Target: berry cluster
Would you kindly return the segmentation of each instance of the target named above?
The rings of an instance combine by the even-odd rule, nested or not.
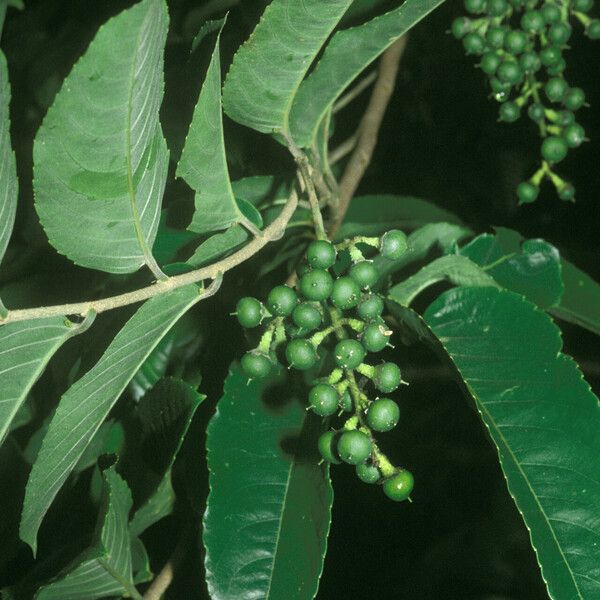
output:
[[[375,248],[387,259],[398,260],[407,249],[407,237],[402,231],[392,230],[380,237],[356,237],[335,245],[325,240],[313,241],[308,247],[305,259],[297,269],[298,281],[295,289],[286,285],[278,285],[271,290],[264,304],[252,297],[241,298],[237,305],[237,318],[244,328],[253,328],[265,323],[265,329],[257,347],[244,355],[241,361],[242,369],[249,378],[263,378],[271,373],[279,355],[284,356],[290,368],[312,372],[313,385],[308,394],[308,408],[321,417],[336,417],[343,419],[340,427],[326,431],[319,439],[318,447],[323,459],[331,463],[345,462],[355,466],[358,478],[367,483],[380,483],[386,496],[397,501],[408,499],[413,487],[413,477],[409,471],[394,467],[377,446],[373,432],[388,432],[396,426],[400,417],[400,410],[396,402],[386,397],[368,398],[362,387],[370,382],[377,391],[387,395],[395,391],[402,383],[400,368],[392,361],[371,365],[364,362],[368,353],[378,353],[388,346],[391,334],[382,316],[384,305],[382,296],[372,291],[381,275],[373,261],[366,258],[364,252],[373,253]]]
[[[467,54],[481,56],[479,66],[488,77],[493,96],[500,104],[499,115],[500,121],[511,122],[517,121],[526,108],[528,117],[537,124],[542,140],[541,149],[542,165],[527,181],[520,182],[517,193],[520,204],[533,202],[538,198],[540,184],[545,177],[553,183],[561,200],[573,201],[576,189],[553,171],[553,166],[565,158],[569,150],[579,147],[586,140],[584,128],[576,122],[574,113],[585,105],[585,94],[581,88],[569,86],[564,76],[566,65],[563,53],[572,34],[571,18],[584,25],[586,35],[593,40],[600,39],[600,20],[590,18],[587,13],[593,8],[593,0],[464,0],[464,5],[471,17],[459,17],[453,21],[451,29],[454,36],[462,41]]]

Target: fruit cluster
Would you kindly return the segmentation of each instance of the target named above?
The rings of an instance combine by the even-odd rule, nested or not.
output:
[[[479,67],[488,77],[493,97],[500,103],[499,114],[500,121],[515,122],[526,109],[528,117],[537,124],[542,141],[541,146],[542,165],[529,179],[518,184],[517,193],[520,204],[533,202],[538,198],[540,184],[545,177],[553,183],[561,200],[573,201],[576,189],[553,171],[553,166],[565,158],[569,150],[579,147],[586,140],[584,128],[575,120],[575,112],[585,105],[585,93],[580,87],[570,87],[564,76],[566,64],[563,54],[572,35],[571,19],[581,23],[587,36],[594,40],[600,39],[600,20],[591,18],[587,13],[593,8],[593,0],[464,0],[464,5],[470,17],[460,17],[454,20],[451,27],[453,35],[462,41],[467,54],[480,56]]]
[[[257,347],[244,355],[241,361],[242,369],[249,378],[264,378],[274,369],[278,354],[284,356],[290,368],[310,372],[313,385],[308,394],[308,407],[316,414],[327,419],[333,417],[342,418],[341,427],[327,430],[319,439],[318,447],[323,459],[331,463],[345,462],[355,466],[358,478],[367,483],[380,483],[386,496],[397,501],[408,499],[413,487],[413,477],[409,471],[394,467],[377,446],[373,432],[388,432],[396,426],[400,417],[399,405],[390,398],[380,396],[371,401],[362,389],[369,381],[377,391],[387,395],[395,391],[402,383],[400,368],[395,363],[385,362],[375,365],[364,363],[367,353],[378,353],[388,346],[391,333],[383,319],[384,303],[382,296],[373,291],[381,275],[373,260],[366,259],[364,253],[374,254],[376,249],[385,259],[398,260],[407,249],[407,236],[399,230],[391,230],[380,237],[356,237],[335,245],[325,240],[314,240],[308,247],[305,259],[297,270],[298,279],[295,289],[287,285],[278,285],[271,290],[264,304],[252,297],[240,298],[235,315],[244,328],[254,328],[264,323],[265,329]]]

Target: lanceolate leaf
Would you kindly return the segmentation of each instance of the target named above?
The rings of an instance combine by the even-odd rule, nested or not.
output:
[[[103,501],[94,544],[65,569],[65,573],[53,582],[41,588],[35,597],[36,600],[92,600],[109,596],[120,596],[127,595],[136,598],[141,597],[135,590],[132,578],[132,560],[130,536],[128,526],[128,515],[132,504],[131,495],[126,483],[117,473],[114,466],[103,471]]]
[[[310,146],[315,138],[318,127],[327,111],[348,85],[373,61],[400,37],[442,3],[445,0],[406,0],[400,7],[357,27],[337,32],[327,46],[322,58],[312,73],[302,84],[294,100],[290,118],[290,130],[295,143],[301,146]]]
[[[73,323],[63,317],[54,317],[39,320],[18,322],[0,326],[0,446],[5,439],[12,422],[32,387],[44,370],[48,362],[61,345],[70,337],[85,330],[91,322],[91,318],[86,321],[84,326]]]
[[[332,492],[326,467],[318,464],[319,460],[316,445],[319,429],[318,419],[313,419],[291,393],[289,385],[272,391],[272,400],[279,406],[271,410],[264,404],[264,395],[268,385],[251,382],[235,366],[226,381],[224,395],[209,426],[207,439],[210,492],[204,522],[207,580],[212,600],[237,600],[244,598],[311,600],[315,596],[322,568],[331,515]]]
[[[556,600],[589,600],[600,597],[600,563],[598,559],[600,532],[600,481],[598,475],[598,457],[600,453],[600,406],[573,360],[560,352],[562,344],[559,330],[545,314],[519,295],[491,288],[452,290],[444,294],[429,307],[423,317],[456,367],[476,405],[497,448],[509,489],[527,525],[551,597]]]
[[[194,213],[188,229],[197,233],[202,233],[225,229],[233,223],[245,219],[237,205],[230,181],[226,158],[223,131],[221,100],[221,73],[219,43],[219,34],[203,86],[194,113],[192,121],[177,169],[177,176],[182,177],[196,192]]]
[[[163,518],[171,514],[175,501],[175,494],[171,480],[171,471],[169,470],[153,494],[135,513],[130,524],[130,530],[132,535],[136,536],[140,535],[149,527]]]
[[[200,244],[192,256],[186,262],[196,268],[214,261],[241,245],[249,238],[248,232],[240,225],[232,225],[226,232],[215,234]]]
[[[21,539],[30,545],[35,553],[37,532],[44,516],[57,493],[114,404],[140,366],[160,340],[179,318],[201,298],[197,285],[190,285],[153,298],[145,303],[131,318],[109,346],[97,364],[80,379],[64,394],[54,415],[31,473],[27,485],[20,528]]]
[[[273,0],[266,9],[259,23],[250,37],[237,53],[226,79],[223,92],[224,111],[237,122],[265,133],[280,132],[285,134],[289,132],[288,123],[292,102],[302,80],[320,49],[353,0]]]
[[[168,25],[168,16],[164,0],[143,0],[104,25],[65,81],[37,134],[34,147],[34,189],[38,214],[50,241],[58,251],[80,265],[114,273],[133,272],[146,263],[156,275],[159,271],[151,252],[158,225],[168,165],[168,153],[158,119],[163,90],[163,53]]]
[[[18,185],[15,158],[11,147],[10,132],[9,107],[11,95],[6,60],[4,55],[0,50],[0,263],[8,244],[14,223],[17,203]]]

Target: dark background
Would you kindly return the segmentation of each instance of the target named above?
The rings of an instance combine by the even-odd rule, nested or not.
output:
[[[412,385],[401,396],[402,423],[396,432],[387,436],[383,449],[417,475],[413,503],[398,505],[383,500],[378,489],[358,483],[351,468],[333,468],[335,498],[333,522],[319,598],[436,599],[547,599],[525,528],[509,496],[492,447],[474,409],[442,363],[425,348],[413,347],[395,353]],[[578,188],[576,204],[560,202],[548,183],[536,204],[518,208],[514,189],[537,168],[540,143],[535,126],[525,117],[511,125],[497,123],[497,104],[488,98],[484,76],[464,54],[460,43],[446,33],[453,18],[461,14],[461,3],[450,0],[411,33],[395,93],[382,128],[378,147],[360,192],[408,194],[428,199],[456,213],[477,232],[498,224],[516,229],[527,237],[545,237],[568,258],[600,280],[597,246],[600,186],[600,43],[590,42],[576,27],[566,73],[569,82],[585,89],[591,107],[577,115],[592,141],[570,154],[558,170]],[[40,298],[58,301],[85,297],[104,280],[74,267],[51,251],[31,211],[31,151],[33,138],[53,95],[102,22],[132,2],[112,0],[28,0],[24,14],[9,9],[2,44],[8,59],[13,93],[12,134],[18,162],[21,190],[17,228],[0,284],[12,286],[15,302],[33,306]],[[174,516],[153,527],[143,536],[157,571],[170,554],[181,527],[194,527],[206,493],[203,442],[206,423],[220,394],[228,366],[247,342],[229,315],[242,292],[260,295],[284,273],[256,285],[259,257],[229,276],[218,299],[204,304],[204,340],[199,360],[210,405],[199,411],[178,464],[177,490],[186,498]],[[170,0],[171,28],[166,57],[166,93],[162,117],[168,141],[175,157],[180,150],[206,64],[206,51],[189,56],[189,45],[202,19],[206,3],[183,0]],[[278,145],[228,121],[227,138],[233,176],[289,172],[291,164]],[[42,545],[66,540],[79,528],[93,527],[95,516],[91,506],[75,501],[90,482],[83,478],[65,501],[70,515],[52,513],[42,532]],[[581,329],[564,325],[566,350],[576,357],[597,392],[600,381],[598,340]],[[233,8],[224,38],[224,65],[257,20],[264,3],[256,1]],[[205,598],[201,555],[192,549],[169,598]],[[32,565],[26,549],[19,550],[12,558],[0,561],[0,585],[17,581]],[[336,125],[333,146],[352,133],[369,96],[365,94],[346,109]],[[176,183],[167,190],[167,201],[185,211],[191,194]],[[107,339],[129,313],[121,311],[103,320]],[[50,402],[62,392],[57,389],[50,392]]]

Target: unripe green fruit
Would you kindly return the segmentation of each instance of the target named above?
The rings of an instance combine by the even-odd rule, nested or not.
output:
[[[331,293],[331,301],[334,306],[342,310],[348,310],[357,306],[360,300],[361,292],[357,283],[351,278],[347,276],[338,278],[333,284],[333,287]]]
[[[558,63],[562,57],[562,54],[560,48],[553,46],[547,46],[541,50],[539,54],[541,61],[544,66],[549,67]]]
[[[545,93],[548,98],[551,102],[557,102],[561,101],[568,89],[568,85],[565,80],[559,77],[556,77],[549,79],[544,88]]]
[[[549,76],[554,76],[561,75],[565,70],[567,65],[565,60],[562,56],[558,61],[558,62],[550,66],[546,66],[546,70]]]
[[[505,14],[509,7],[507,0],[487,0],[487,11],[488,15],[495,17],[499,17]]]
[[[365,350],[362,344],[356,340],[350,339],[346,339],[337,343],[334,350],[334,358],[337,365],[342,368],[347,369],[356,369],[363,361],[366,354]]]
[[[541,121],[545,118],[545,110],[543,105],[538,103],[534,103],[529,106],[528,110],[528,114],[531,119],[536,122]]]
[[[479,14],[485,11],[486,7],[486,0],[464,0],[464,4],[466,11],[472,14]]]
[[[577,123],[573,123],[565,128],[562,135],[567,145],[571,148],[576,148],[580,146],[585,140],[585,131],[583,127]]]
[[[309,300],[318,301],[326,300],[331,295],[333,287],[333,278],[326,270],[316,269],[302,275],[299,284],[299,288],[303,296]]]
[[[477,33],[473,32],[469,32],[463,39],[463,46],[465,50],[468,55],[477,55],[482,54],[485,49],[485,41],[483,37]]]
[[[542,157],[547,161],[551,163],[557,163],[561,161],[566,157],[568,150],[567,144],[562,137],[554,136],[549,136],[542,142],[541,151]]]
[[[494,77],[490,79],[490,86],[495,96],[496,101],[503,102],[507,100],[511,90],[512,85],[501,81],[498,78]]]
[[[305,259],[304,259],[297,265],[296,270],[297,277],[300,278],[305,274],[311,271],[311,267]]]
[[[269,357],[264,353],[254,350],[244,354],[241,360],[241,365],[242,369],[247,376],[252,379],[260,379],[268,376],[271,371],[273,365]]]
[[[553,2],[547,2],[541,7],[540,12],[546,23],[555,23],[561,19],[561,11],[558,5]]]
[[[334,265],[336,260],[337,254],[335,247],[332,243],[325,240],[318,240],[311,242],[307,250],[307,261],[313,268],[322,269],[327,269]]]
[[[384,349],[388,345],[390,333],[384,325],[373,323],[368,326],[364,331],[361,338],[362,344],[369,352],[378,352]]]
[[[381,477],[379,470],[372,464],[367,463],[363,463],[356,466],[356,473],[358,478],[363,482],[369,484],[374,484],[378,482]]]
[[[326,431],[318,438],[318,449],[323,459],[328,462],[335,464],[340,464],[340,461],[337,455],[337,445],[336,432],[332,431]]]
[[[538,71],[542,66],[540,58],[536,52],[524,52],[519,58],[519,64],[522,70],[527,73],[534,73]]]
[[[313,344],[306,340],[300,339],[294,339],[287,344],[286,351],[286,358],[291,367],[301,370],[306,370],[314,366],[318,357]]]
[[[487,29],[486,35],[486,41],[491,47],[495,49],[501,49],[504,45],[504,41],[506,33],[506,28],[501,26],[492,26]]]
[[[574,11],[585,13],[589,12],[592,8],[594,4],[594,0],[573,0],[573,4],[572,7]]]
[[[565,94],[563,98],[563,103],[566,108],[571,111],[576,111],[584,105],[585,101],[585,94],[582,89],[577,87],[573,87],[568,90]]]
[[[408,499],[414,487],[414,479],[412,474],[406,470],[401,470],[400,472],[386,480],[383,485],[383,490],[386,496],[392,500],[400,502]]]
[[[375,285],[379,278],[379,272],[372,261],[361,261],[352,266],[349,272],[349,276],[363,289],[369,288]]]
[[[340,438],[337,445],[338,454],[343,461],[350,464],[357,465],[367,460],[371,454],[372,448],[372,444],[368,436],[363,432],[356,430],[351,430],[343,433]]]
[[[406,234],[399,230],[390,230],[382,236],[380,244],[380,252],[386,259],[393,260],[399,260],[404,254],[408,247],[408,242]]]
[[[292,313],[292,319],[295,325],[305,331],[312,331],[318,328],[322,322],[322,316],[320,311],[313,305],[307,302],[302,302],[295,307]]]
[[[273,288],[269,294],[266,303],[267,307],[272,314],[278,316],[286,316],[290,315],[297,304],[298,300],[296,293],[290,288],[284,285],[280,285]]]
[[[375,372],[373,380],[375,387],[380,391],[384,393],[390,393],[397,389],[401,382],[401,372],[399,367],[393,363],[384,363],[375,367]]]
[[[482,57],[479,65],[483,72],[489,75],[494,75],[498,68],[501,63],[501,58],[494,52],[486,52]]]
[[[539,188],[535,185],[530,182],[526,181],[520,183],[517,188],[517,195],[519,200],[519,204],[525,204],[534,202],[537,198],[539,194]]]
[[[596,40],[600,39],[600,20],[592,20],[586,27],[586,36],[592,40]]]
[[[393,429],[398,423],[400,416],[400,410],[396,402],[390,399],[382,398],[374,401],[370,406],[367,413],[367,423],[374,431],[383,432],[387,432]]]
[[[562,21],[560,21],[551,25],[547,33],[548,40],[553,44],[560,46],[566,44],[570,37],[572,33],[572,29],[570,25]]]
[[[237,318],[241,326],[245,328],[253,328],[259,325],[262,319],[263,313],[263,308],[261,303],[256,298],[250,297],[244,297],[237,302],[236,311]]]
[[[507,60],[509,61],[502,62],[498,68],[497,72],[497,76],[500,81],[511,84],[516,84],[522,81],[523,77],[523,72],[518,63],[512,60]]]
[[[523,30],[531,32],[538,32],[542,30],[545,26],[545,22],[543,17],[540,11],[536,10],[528,10],[522,15],[520,23]]]
[[[451,29],[453,36],[457,39],[462,39],[470,31],[471,27],[471,21],[466,17],[458,17],[452,22]]]
[[[570,110],[564,110],[557,113],[557,123],[561,126],[565,126],[570,125],[575,122],[575,117],[574,113]],[[564,103],[564,98],[563,101]]]
[[[499,113],[499,117],[501,121],[508,122],[514,122],[518,120],[520,116],[520,107],[515,103],[517,102],[509,101],[504,103],[500,106]]]
[[[507,33],[505,37],[504,46],[507,52],[511,54],[516,55],[521,53],[527,48],[528,44],[528,39],[527,35],[523,32],[519,30],[512,30]]]
[[[333,386],[326,384],[318,384],[309,391],[309,403],[314,412],[318,415],[324,417],[332,415],[338,410],[339,395]]]
[[[380,295],[375,294],[371,294],[363,299],[357,307],[357,313],[361,319],[368,322],[377,320],[381,315],[384,309],[384,302]]]
[[[569,183],[565,183],[558,191],[560,199],[564,201],[574,201],[576,191],[573,185]]]

